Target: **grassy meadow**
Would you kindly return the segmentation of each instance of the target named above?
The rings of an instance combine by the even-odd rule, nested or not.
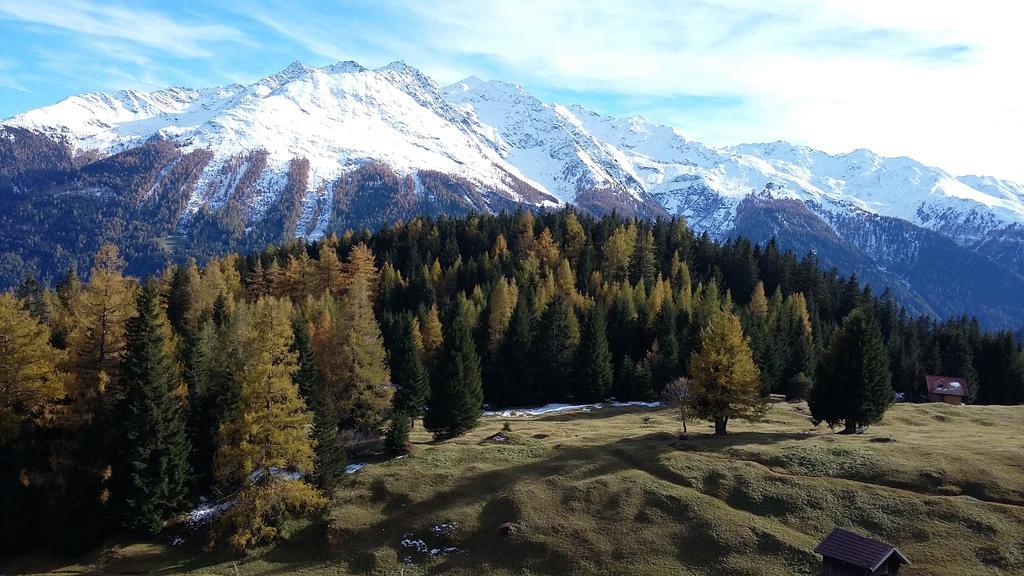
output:
[[[817,574],[819,559],[812,549],[834,526],[846,527],[897,545],[914,563],[904,574],[1024,574],[1024,408],[898,404],[863,435],[843,436],[809,423],[805,404],[776,404],[762,423],[731,422],[729,436],[714,438],[708,423],[692,422],[684,440],[676,414],[669,409],[615,408],[515,418],[485,417],[478,429],[458,439],[434,444],[418,424],[412,436],[415,451],[408,457],[371,464],[344,479],[324,522],[290,524],[286,542],[245,557],[201,552],[202,534],[192,535],[182,547],[166,545],[176,531],[156,542],[113,541],[81,558],[44,560],[41,551],[0,562],[0,573],[135,573],[255,575],[287,574],[466,575],[542,574],[663,575]],[[507,420],[512,430],[493,440]]]

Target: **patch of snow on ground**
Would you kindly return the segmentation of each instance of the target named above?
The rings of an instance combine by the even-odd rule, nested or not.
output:
[[[366,463],[355,463],[349,464],[345,467],[345,474],[351,474],[357,472],[366,466]]]
[[[186,516],[185,524],[191,527],[197,527],[206,523],[220,515],[232,507],[238,501],[234,498],[217,503],[212,503],[202,500],[199,505]]]
[[[301,480],[303,476],[302,472],[275,467],[271,467],[269,470],[270,475],[275,478],[286,480]],[[264,469],[258,469],[253,471],[250,475],[249,482],[257,482],[264,474]]]
[[[420,554],[433,557],[464,553],[466,551],[456,546],[448,545],[432,545],[422,538],[414,538],[412,532],[408,532],[403,535],[403,539],[399,542],[399,546],[409,553],[403,557],[404,564],[412,564],[414,560],[412,553]],[[433,526],[430,531],[435,537],[447,540],[451,539],[458,525],[453,522],[443,522]]]
[[[612,402],[585,404],[571,404],[553,403],[538,407],[516,408],[494,411],[483,411],[482,416],[509,417],[525,417],[543,415],[568,411],[579,411],[588,412],[592,410],[610,407],[629,407],[633,406],[650,407],[661,407],[660,402],[646,402],[640,401]]]
[[[435,525],[430,530],[435,534],[441,536],[450,536],[453,534],[456,527],[456,524],[452,522],[446,522]]]

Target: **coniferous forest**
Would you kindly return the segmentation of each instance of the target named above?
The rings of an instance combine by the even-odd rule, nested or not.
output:
[[[813,254],[799,255],[740,239],[720,244],[693,233],[682,219],[647,221],[609,215],[599,219],[568,210],[412,220],[370,231],[269,247],[259,254],[230,254],[198,264],[172,265],[149,279],[125,276],[124,263],[113,245],[100,247],[89,270],[69,270],[55,287],[44,286],[31,277],[0,298],[0,545],[9,550],[46,539],[83,547],[116,530],[156,533],[203,497],[234,502],[207,534],[207,546],[243,550],[275,539],[284,518],[318,513],[336,488],[348,456],[374,444],[395,452],[405,451],[410,427],[423,426],[440,440],[461,435],[476,426],[482,407],[619,401],[685,398],[689,412],[726,435],[730,418],[759,419],[769,393],[809,399],[812,420],[852,431],[877,421],[895,399],[924,400],[924,374],[958,375],[966,379],[971,403],[1014,404],[1024,402],[1024,355],[1012,333],[984,333],[975,320],[911,317],[887,294],[821,267]]]

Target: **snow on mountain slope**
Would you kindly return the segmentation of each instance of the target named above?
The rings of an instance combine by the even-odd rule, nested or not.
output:
[[[188,131],[213,118],[225,103],[244,89],[240,84],[221,87],[197,90],[176,87],[150,92],[127,90],[111,93],[88,93],[67,98],[56,104],[27,112],[4,121],[5,124],[38,131],[56,139],[64,139],[75,151],[96,150],[114,152],[138,144],[154,136],[166,135],[171,136]]]
[[[738,202],[750,194],[770,193],[773,198],[800,200],[822,215],[860,211],[901,219],[946,235],[963,244],[971,244],[1009,225],[1024,224],[1024,187],[1011,182],[981,177],[955,178],[947,173],[907,158],[884,158],[864,149],[837,155],[783,142],[712,148],[687,138],[680,130],[652,123],[641,117],[622,119],[599,115],[579,106],[564,107],[545,105],[514,86],[473,79],[442,90],[442,94],[457,103],[468,105],[484,124],[495,127],[502,136],[503,155],[515,163],[523,152],[551,147],[550,140],[560,127],[549,118],[556,111],[588,140],[587,149],[599,151],[605,161],[592,168],[595,179],[618,176],[657,200],[667,211],[684,215],[696,226],[721,236],[731,230]],[[578,168],[575,162],[559,164],[561,157],[549,153],[543,156],[545,173],[559,175]],[[552,189],[559,184],[538,176]],[[515,97],[504,96],[515,88]]]
[[[217,206],[230,196],[239,175],[224,172],[254,150],[266,150],[266,171],[259,181],[269,188],[280,182],[293,158],[309,160],[308,189],[302,199],[305,214],[323,203],[332,181],[364,164],[379,161],[403,176],[427,169],[460,177],[517,202],[524,185],[538,191],[527,200],[538,205],[575,202],[593,210],[630,207],[643,214],[684,214],[695,227],[723,237],[733,228],[738,203],[751,194],[769,194],[772,198],[799,200],[821,215],[862,212],[898,218],[946,235],[964,245],[978,244],[997,232],[1024,225],[1024,185],[973,175],[959,178],[907,158],[884,158],[865,150],[836,155],[782,142],[713,148],[688,138],[681,131],[636,117],[621,119],[599,115],[583,108],[542,102],[515,84],[470,78],[442,89],[422,73],[399,62],[371,71],[351,61],[313,69],[298,62],[249,86],[233,85],[199,90],[172,88],[151,92],[124,91],[111,94],[85,94],[8,119],[4,124],[32,129],[68,142],[74,149],[115,152],[155,138],[175,139],[187,149],[208,148],[214,153],[188,203],[189,211]],[[263,205],[272,200],[273,190],[261,186]],[[324,223],[312,221],[306,228],[314,230]]]
[[[383,163],[402,175],[428,169],[457,176],[516,201],[523,201],[517,185],[522,182],[540,192],[541,204],[558,205],[557,199],[544,195],[544,186],[531,181],[480,138],[465,115],[442,98],[432,80],[400,62],[370,71],[355,63],[345,62],[317,69],[296,63],[249,86],[233,86],[203,90],[170,89],[147,93],[130,91],[113,94],[85,94],[12,118],[4,124],[34,129],[66,141],[75,149],[115,152],[155,137],[178,140],[187,149],[210,148],[214,156],[197,185],[188,206],[193,211],[201,206],[214,207],[231,193],[224,190],[223,166],[240,155],[255,150],[267,151],[268,180],[286,173],[291,160],[301,157],[309,161],[308,189],[302,200],[306,212],[322,199],[326,185],[342,174],[368,162]]]
[[[592,135],[571,110],[563,106],[544,103],[517,85],[499,81],[484,81],[471,77],[441,90],[441,94],[474,120],[477,133],[491,144],[502,157],[564,202],[583,202],[582,194],[595,189],[627,199],[630,202],[642,204],[650,200],[627,158],[620,149]]]
[[[942,233],[962,243],[976,241],[991,231],[1010,224],[1024,222],[1024,198],[1007,193],[993,194],[992,189],[1001,187],[1004,192],[1008,183],[995,184],[988,190],[971,186],[968,180],[955,178],[941,169],[926,166],[907,157],[885,158],[866,150],[856,150],[847,154],[833,155],[805,147],[777,142],[768,144],[744,144],[731,149],[739,153],[752,155],[765,159],[777,172],[803,181],[837,199],[843,199],[868,212],[902,219]]]

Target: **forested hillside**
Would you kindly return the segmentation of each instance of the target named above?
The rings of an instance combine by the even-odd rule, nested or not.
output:
[[[831,385],[814,377],[832,374],[842,350],[862,348],[870,359],[880,401],[850,423],[872,423],[892,400],[888,385],[911,400],[921,399],[925,373],[959,375],[967,380],[971,402],[1010,404],[1024,402],[1024,358],[1011,333],[985,333],[969,318],[943,322],[909,316],[891,297],[819,266],[814,254],[802,256],[742,240],[719,244],[692,232],[682,219],[649,221],[607,216],[600,219],[565,211],[414,219],[373,232],[350,232],[313,243],[293,242],[248,255],[229,254],[198,265],[173,266],[145,280],[127,276],[116,248],[102,246],[84,280],[72,269],[53,291],[28,278],[14,293],[0,296],[0,456],[3,547],[23,546],[43,537],[84,544],[118,527],[155,533],[200,495],[230,497],[234,503],[210,532],[209,545],[245,549],[275,539],[282,518],[316,512],[332,494],[347,453],[386,434],[388,447],[402,451],[410,420],[443,440],[475,427],[483,403],[497,407],[571,401],[656,400],[677,377],[692,376],[695,413],[727,431],[715,394],[739,393],[726,409],[752,404],[771,392],[800,397]],[[744,366],[726,378],[736,384],[728,390],[710,390],[719,366]],[[815,411],[815,419],[835,424],[844,417]]]

